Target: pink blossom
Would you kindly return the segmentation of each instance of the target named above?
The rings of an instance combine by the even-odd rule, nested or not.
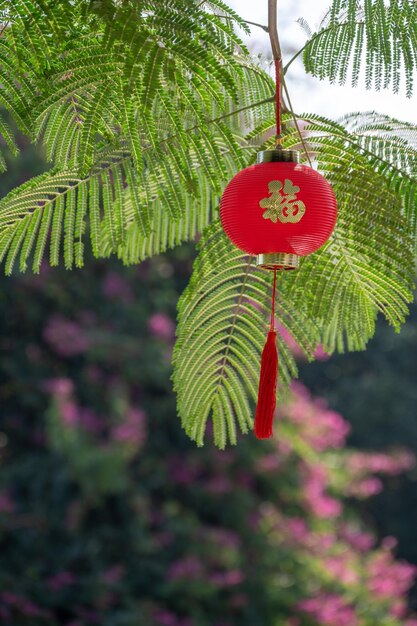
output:
[[[340,537],[355,549],[361,552],[366,552],[370,550],[373,546],[375,542],[374,538],[371,534],[354,528],[346,524],[340,525]]]
[[[369,477],[357,482],[351,484],[348,489],[348,494],[358,498],[364,499],[372,496],[377,494],[381,492],[383,488],[382,482],[377,478],[373,477]]]
[[[175,580],[183,578],[188,579],[193,579],[197,577],[201,577],[203,572],[203,568],[200,560],[193,556],[186,556],[185,558],[179,559],[172,564],[169,569],[168,574],[168,578],[171,580]]]
[[[169,473],[171,480],[179,484],[186,485],[190,485],[194,483],[200,478],[201,468],[198,463],[193,463],[181,456],[173,455],[168,459]]]
[[[174,338],[175,332],[175,324],[166,314],[162,313],[155,313],[149,318],[148,323],[148,327],[152,334],[156,336],[165,341],[170,341]]]
[[[336,579],[347,585],[351,585],[358,582],[358,575],[354,567],[354,563],[350,552],[346,551],[336,555],[325,557],[322,562],[323,565],[328,572]]]
[[[58,313],[50,317],[44,329],[43,335],[44,339],[58,355],[65,357],[69,357],[84,353],[90,348],[90,341],[81,326],[75,322],[66,318]]]
[[[47,583],[50,588],[51,589],[56,591],[67,586],[74,584],[76,580],[75,576],[71,572],[65,571],[61,571],[47,579]]]
[[[302,543],[309,537],[309,530],[307,524],[305,520],[301,518],[294,517],[292,518],[286,518],[285,529],[289,536],[297,542]]]
[[[271,454],[266,454],[256,461],[256,468],[261,472],[276,472],[283,464],[282,460],[277,453],[269,453]]]
[[[213,541],[223,548],[236,549],[240,547],[241,543],[241,539],[239,535],[233,531],[227,529],[221,528],[215,528],[211,529],[206,529],[204,533],[205,537]]]
[[[285,342],[292,353],[295,359],[300,360],[306,360],[306,356],[304,352],[298,343],[288,330],[281,323],[276,325],[279,334]]]
[[[321,361],[325,361],[329,359],[331,355],[325,351],[323,346],[320,343],[319,346],[318,344],[314,353],[314,358],[317,360]]]
[[[302,489],[305,502],[308,507],[313,514],[320,518],[333,518],[339,516],[342,511],[342,506],[340,502],[326,494],[325,491],[327,484],[327,477],[324,467],[316,465],[305,465],[302,477]]]
[[[292,398],[286,406],[286,415],[290,421],[296,424],[299,432],[303,439],[316,450],[320,452],[330,448],[339,448],[344,445],[350,429],[349,425],[340,414],[329,409],[324,401],[315,399],[313,400],[307,389],[302,385],[298,383],[292,383]]]
[[[245,579],[243,572],[237,569],[234,569],[223,572],[215,572],[209,576],[209,581],[214,584],[218,585],[222,587],[226,587],[235,586],[241,584]]]
[[[415,463],[415,456],[411,453],[407,451],[398,451],[391,454],[382,453],[356,452],[351,454],[347,460],[347,465],[350,472],[355,474],[378,473],[393,476],[397,475],[414,467]]]
[[[6,514],[13,513],[15,509],[15,505],[12,499],[9,494],[5,491],[0,491],[0,513],[4,513]]]
[[[165,610],[159,610],[155,612],[154,616],[157,621],[158,626],[193,626],[193,622],[191,618],[180,618],[172,612]]]
[[[81,427],[85,430],[92,433],[100,433],[103,429],[103,420],[92,410],[88,408],[80,407],[79,410],[79,416],[78,420]]]
[[[328,594],[322,593],[316,597],[307,599],[302,601],[298,604],[298,609],[308,614],[322,626],[358,626],[359,622],[354,610],[352,606],[348,605],[343,598],[335,594]]]
[[[233,490],[233,484],[231,480],[227,476],[223,475],[214,476],[206,480],[205,485],[205,489],[210,493],[219,495],[229,493]]]
[[[67,396],[71,394],[74,389],[74,385],[71,379],[67,378],[51,378],[53,379],[48,379],[43,382],[43,389],[47,392],[59,396]]]
[[[236,593],[231,597],[230,602],[230,606],[237,609],[242,608],[248,605],[248,599],[246,595],[242,593]]]
[[[117,564],[105,570],[103,574],[103,579],[106,584],[110,585],[114,585],[121,581],[125,573],[125,569],[123,565]]]
[[[8,591],[3,591],[5,592],[0,593],[0,598],[5,604],[14,605],[18,605],[21,600],[20,596]]]
[[[384,537],[381,543],[381,547],[385,550],[391,551],[395,549],[398,545],[398,541],[395,537],[391,536],[387,536],[385,537]]]
[[[77,426],[79,422],[80,415],[78,405],[71,399],[67,399],[59,403],[59,409],[60,415],[65,425],[71,427]]]
[[[125,419],[123,422],[115,426],[112,430],[112,440],[135,446],[136,447],[140,445],[145,441],[146,435],[146,413],[141,409],[132,407],[128,409]]]
[[[390,550],[385,549],[373,555],[368,565],[367,575],[368,579],[368,588],[373,595],[379,598],[390,598],[394,599],[402,596],[406,594],[412,585],[417,573],[417,567],[404,561],[396,561],[392,555]]]
[[[0,599],[7,605],[15,607],[18,610],[25,615],[30,616],[37,616],[46,615],[46,612],[36,605],[25,598],[11,592],[6,591],[0,594]]]
[[[117,300],[125,304],[129,304],[133,300],[133,296],[131,288],[127,281],[114,271],[109,271],[105,277],[103,283],[103,294],[109,299]]]

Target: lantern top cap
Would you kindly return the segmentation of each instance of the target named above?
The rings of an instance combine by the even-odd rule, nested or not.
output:
[[[275,162],[288,162],[299,163],[300,159],[300,155],[299,151],[286,149],[278,147],[273,150],[268,150],[262,151],[257,154],[257,164]]]

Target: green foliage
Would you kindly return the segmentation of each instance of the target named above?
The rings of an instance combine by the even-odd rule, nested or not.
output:
[[[249,163],[241,151],[237,126],[226,122],[229,115],[242,108],[245,120],[258,119],[272,92],[271,79],[252,63],[232,26],[244,23],[222,3],[209,3],[205,8],[178,0],[167,7],[158,2],[147,2],[139,11],[136,2],[110,2],[88,3],[81,1],[70,3],[20,2],[9,5],[0,47],[1,101],[21,131],[42,144],[54,170],[30,181],[2,200],[0,211],[1,230],[1,255],[10,274],[20,253],[20,270],[24,270],[34,249],[33,269],[37,272],[47,238],[51,237],[51,263],[57,264],[62,237],[66,268],[83,265],[83,234],[89,231],[95,256],[115,254],[132,264],[196,234],[193,222],[200,230],[210,221],[214,194],[218,195],[233,172]],[[0,131],[10,146],[14,148],[8,127],[0,122]]]
[[[413,0],[390,0],[388,4],[382,0],[366,0],[362,3],[355,0],[334,0],[317,32],[307,31],[309,39],[304,48],[303,60],[307,71],[320,78],[328,78],[333,82],[345,83],[350,72],[353,87],[364,79],[366,87],[378,89],[392,87],[396,94],[400,89],[402,75],[404,75],[406,94],[411,98],[417,65],[417,6]]]
[[[173,0],[169,5],[153,0],[119,2],[115,0],[53,2],[48,0],[21,0],[3,2],[0,44],[0,103],[7,111],[12,128],[0,118],[0,132],[8,154],[17,152],[13,126],[42,147],[53,168],[15,188],[0,201],[0,256],[7,274],[30,267],[38,273],[45,254],[55,266],[63,261],[65,268],[82,267],[89,240],[95,257],[116,256],[126,264],[134,264],[205,233],[194,275],[179,307],[179,340],[176,350],[174,379],[179,399],[179,412],[188,433],[201,444],[206,421],[214,416],[216,443],[236,442],[236,420],[244,432],[249,428],[257,378],[256,362],[262,349],[270,278],[253,270],[246,259],[224,240],[216,222],[218,201],[226,183],[238,170],[253,163],[256,149],[272,146],[273,84],[268,74],[253,61],[235,31],[247,25],[222,1]],[[354,113],[338,123],[308,114],[296,117],[308,146],[302,162],[312,158],[334,187],[340,213],[335,235],[319,252],[304,260],[300,271],[279,281],[282,310],[281,322],[311,356],[318,341],[329,351],[363,349],[373,333],[379,312],[398,330],[403,322],[412,299],[417,232],[416,173],[417,158],[416,127],[375,113]],[[399,76],[404,70],[407,94],[411,94],[417,51],[416,2],[392,0],[388,5],[381,0],[334,0],[317,34],[307,30],[308,42],[287,65],[304,51],[305,68],[318,77],[344,82],[350,70],[356,85],[363,65],[366,86],[399,88]],[[283,388],[297,371],[282,341],[281,378]],[[285,121],[284,144],[300,149],[299,131],[289,117]],[[247,303],[253,300],[257,307],[249,320]],[[186,377],[202,377],[195,394],[196,378],[187,384]],[[0,157],[0,170],[7,162]]]

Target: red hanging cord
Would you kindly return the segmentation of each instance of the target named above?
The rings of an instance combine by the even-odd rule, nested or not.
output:
[[[270,328],[270,332],[275,330],[275,311],[276,289],[276,278],[277,268],[274,268],[273,288],[271,306]]]

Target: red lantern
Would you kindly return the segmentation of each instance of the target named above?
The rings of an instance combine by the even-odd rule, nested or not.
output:
[[[258,163],[238,173],[227,186],[221,201],[220,214],[223,227],[230,240],[240,249],[250,254],[257,255],[257,266],[274,271],[274,285],[270,331],[262,356],[262,360],[257,409],[255,419],[255,432],[258,438],[266,438],[272,436],[272,423],[276,400],[276,385],[278,364],[276,348],[276,334],[274,326],[274,314],[276,270],[298,268],[300,258],[317,250],[328,240],[335,226],[337,214],[336,199],[331,187],[324,177],[311,168],[300,164],[298,153],[278,146],[276,150],[258,153]]]
[[[220,214],[223,227],[230,240],[240,249],[250,254],[257,255],[259,265],[272,265],[282,269],[298,267],[299,257],[307,255],[317,250],[328,240],[335,226],[337,211],[336,201],[332,188],[323,176],[311,168],[298,163],[298,152],[289,150],[278,149],[259,153],[258,164],[249,167],[237,174],[228,185],[221,200]]]

